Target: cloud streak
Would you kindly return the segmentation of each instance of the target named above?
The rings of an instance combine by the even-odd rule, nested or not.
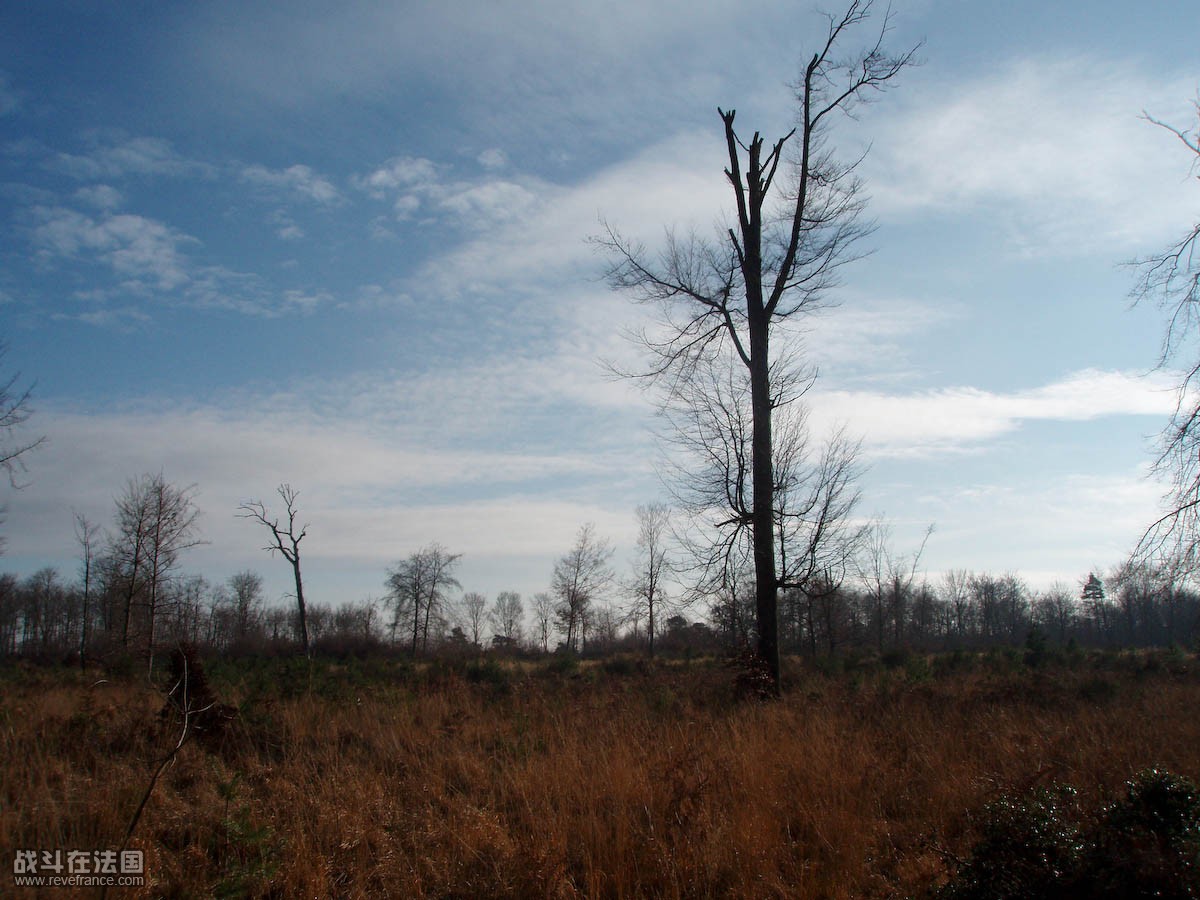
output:
[[[863,435],[867,452],[874,457],[927,457],[978,450],[991,441],[1017,431],[1024,423],[1038,421],[1079,422],[1120,415],[1151,416],[1163,422],[1175,408],[1176,394],[1173,385],[1162,377],[1151,378],[1125,372],[1090,369],[1070,374],[1059,381],[1030,389],[1003,394],[971,387],[948,387],[907,394],[837,390],[815,392],[811,398],[815,413],[826,426],[843,420],[851,433]]]
[[[276,170],[260,165],[250,165],[241,170],[241,180],[266,188],[281,191],[324,205],[337,203],[342,199],[339,191],[330,181],[319,175],[307,165],[296,164],[284,169]]]
[[[45,161],[46,167],[78,180],[93,180],[118,179],[136,176],[187,177],[210,177],[217,173],[211,165],[186,158],[177,153],[169,142],[161,138],[144,136],[131,138],[107,135],[91,135],[92,148],[88,153],[76,154],[62,152],[56,153]]]

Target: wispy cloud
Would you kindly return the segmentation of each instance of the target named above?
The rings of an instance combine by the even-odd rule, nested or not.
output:
[[[34,219],[33,240],[43,258],[48,260],[57,257],[77,258],[82,254],[92,254],[121,278],[135,280],[151,287],[169,290],[180,287],[189,281],[181,249],[186,243],[198,243],[195,239],[180,233],[161,223],[141,216],[129,214],[110,215],[97,219],[64,207],[38,207],[33,210]]]
[[[70,208],[59,206],[32,208],[30,237],[40,263],[51,268],[62,264],[98,266],[112,274],[111,284],[101,284],[93,272],[86,273],[87,289],[74,292],[76,300],[100,306],[74,311],[55,309],[54,318],[75,319],[97,325],[126,324],[149,321],[149,310],[129,302],[143,303],[149,298],[155,303],[230,310],[249,315],[272,317],[310,313],[321,305],[334,303],[334,297],[324,289],[302,290],[273,287],[255,274],[237,272],[224,266],[200,263],[190,257],[187,249],[201,246],[200,240],[151,218],[126,213],[92,216]]]
[[[1150,75],[1125,62],[1079,57],[1065,60],[1019,59],[984,77],[901,93],[872,120],[873,144],[867,163],[873,212],[889,218],[925,215],[985,215],[1001,226],[1012,248],[1035,253],[1136,247],[1173,233],[1194,211],[1198,199],[1195,186],[1182,183],[1187,163],[1163,135],[1139,117],[1144,108],[1186,113],[1186,101],[1195,86],[1182,72],[1175,80]]]
[[[418,214],[470,232],[480,232],[525,219],[538,203],[538,197],[550,187],[532,178],[521,181],[495,176],[491,171],[504,165],[503,154],[499,163],[493,155],[487,157],[493,164],[483,166],[489,174],[474,180],[446,177],[452,174],[446,166],[438,167],[428,159],[396,156],[365,175],[355,176],[353,184],[376,200],[390,200],[396,218],[402,222]]]
[[[90,135],[91,150],[80,154],[58,152],[43,162],[47,167],[79,180],[119,179],[131,176],[161,176],[176,177],[213,175],[215,170],[211,165],[184,157],[177,153],[168,141],[154,137],[128,137],[106,133]]]
[[[893,383],[904,376],[909,359],[911,339],[961,321],[966,313],[962,304],[902,298],[878,299],[844,292],[838,296],[845,304],[824,310],[796,324],[803,340],[804,355],[826,373],[842,379],[850,372],[856,380],[884,378]]]
[[[253,165],[243,168],[241,172],[242,180],[262,187],[296,194],[306,199],[322,204],[331,204],[339,202],[342,198],[340,193],[328,179],[318,174],[307,165],[297,164],[284,169],[272,169],[259,165]]]
[[[1087,421],[1107,416],[1144,415],[1163,420],[1175,409],[1176,392],[1164,377],[1148,378],[1137,374],[1089,369],[1074,373],[1059,381],[1029,390],[1001,393],[970,387],[950,387],[909,394],[862,391],[815,391],[811,397],[815,413],[826,425],[839,421],[846,422],[851,433],[863,435],[868,454],[878,457],[925,457],[975,450],[1000,437],[1018,430],[1025,421]]]
[[[6,73],[0,71],[0,117],[16,113],[20,108],[22,99],[21,94],[12,84]]]
[[[253,530],[233,517],[238,504],[252,498],[271,499],[276,484],[287,480],[303,492],[302,513],[313,526],[308,548],[317,578],[323,559],[370,565],[379,569],[417,547],[436,539],[473,557],[537,557],[536,568],[522,577],[542,580],[581,522],[596,521],[607,534],[622,536],[632,528],[631,503],[616,485],[633,462],[616,455],[542,448],[532,441],[526,449],[459,448],[425,444],[403,425],[362,420],[352,405],[332,414],[322,401],[296,395],[224,397],[220,404],[185,407],[159,402],[139,410],[86,413],[45,405],[39,410],[41,427],[52,439],[38,459],[36,484],[14,499],[13,515],[22,521],[21,533],[10,536],[10,556],[69,541],[69,510],[75,509],[103,522],[112,515],[112,499],[130,476],[161,471],[175,483],[198,485],[210,574],[233,569],[259,541]],[[343,397],[362,392],[362,384],[343,384]],[[579,490],[579,483],[608,485],[607,491]],[[494,591],[514,585],[480,585]],[[519,582],[518,589],[541,587]]]
[[[100,184],[81,188],[75,192],[75,198],[81,202],[91,207],[103,210],[113,210],[123,205],[124,199],[121,193],[110,185]]]
[[[415,279],[451,297],[464,292],[521,291],[533,283],[543,288],[568,278],[585,287],[600,271],[600,260],[587,239],[601,232],[605,218],[629,238],[646,242],[651,249],[661,244],[667,228],[709,232],[728,198],[722,171],[721,144],[704,135],[685,133],[673,135],[574,184],[558,184],[538,178],[512,179],[489,177],[473,182],[422,181],[416,195],[422,197],[423,208],[442,209],[464,225],[480,218],[491,227],[423,263]],[[437,200],[426,200],[423,195],[434,193]]]
[[[1069,475],[1047,479],[1030,473],[998,483],[992,482],[930,491],[909,507],[908,512],[937,523],[924,557],[930,577],[936,580],[945,570],[959,568],[997,573],[1016,570],[1034,589],[1044,589],[1057,580],[1082,578],[1089,572],[1117,563],[1128,554],[1147,523],[1154,518],[1161,489],[1141,468],[1128,471]]]
[[[507,154],[502,150],[498,148],[488,148],[479,154],[477,160],[481,166],[489,170],[495,170],[504,168],[510,163]]]
[[[706,114],[714,101],[711,90],[719,82],[710,60],[723,57],[739,59],[738,74],[761,86],[759,75],[773,55],[763,47],[783,45],[786,32],[810,22],[785,4],[760,6],[735,29],[727,28],[728,8],[716,0],[672,0],[651,4],[622,0],[599,8],[524,0],[495,9],[460,0],[415,8],[402,8],[375,0],[352,0],[331,11],[316,9],[265,9],[240,17],[232,28],[228,16],[200,7],[193,10],[186,30],[202,82],[219,84],[232,100],[300,109],[393,88],[396,84],[437,85],[455,96],[480,134],[505,135],[588,142],[590,134],[612,134],[661,117],[662,111],[702,103]],[[655,103],[631,103],[627,94],[610,88],[625,83],[654,86]],[[779,85],[794,74],[790,55],[783,51]]]

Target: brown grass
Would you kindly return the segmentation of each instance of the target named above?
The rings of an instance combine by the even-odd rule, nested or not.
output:
[[[1192,671],[971,671],[915,680],[898,671],[861,677],[804,675],[782,702],[738,705],[724,688],[731,674],[715,666],[667,667],[618,675],[585,669],[572,676],[492,669],[488,679],[472,683],[461,671],[363,679],[325,669],[316,687],[211,679],[220,699],[241,705],[242,713],[219,743],[191,741],[161,779],[132,841],[146,853],[147,887],[117,896],[696,897],[875,897],[920,895],[947,875],[946,859],[966,855],[975,836],[970,813],[1001,794],[1055,781],[1073,784],[1087,803],[1115,796],[1133,772],[1154,764],[1196,779],[1200,772],[1200,683]],[[174,745],[177,725],[161,721],[162,693],[135,683],[92,684],[66,672],[10,676],[0,703],[0,752],[3,762],[0,846],[15,848],[100,849],[118,846],[156,761]]]

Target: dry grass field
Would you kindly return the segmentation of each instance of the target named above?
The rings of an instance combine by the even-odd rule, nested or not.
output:
[[[268,661],[209,664],[212,691],[240,712],[220,733],[195,734],[162,772],[129,845],[145,851],[146,885],[109,896],[444,897],[903,897],[928,895],[977,840],[979,809],[1001,795],[1059,782],[1073,784],[1083,805],[1106,803],[1137,770],[1155,765],[1195,779],[1200,776],[1200,676],[1194,656],[1104,655],[1030,669],[1014,654],[860,666],[830,674],[794,666],[784,700],[770,702],[737,701],[730,671],[718,663],[449,663]],[[6,850],[118,848],[155,767],[179,740],[179,718],[165,715],[162,689],[135,679],[17,666],[0,673],[0,751],[3,761],[0,843]]]

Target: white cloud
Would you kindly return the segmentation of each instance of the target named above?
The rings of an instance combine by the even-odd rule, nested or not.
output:
[[[504,151],[498,148],[489,148],[480,153],[477,160],[482,167],[489,170],[501,169],[507,166],[509,162],[507,155]]]
[[[1037,388],[1004,394],[968,387],[950,387],[909,394],[893,394],[865,391],[814,391],[810,397],[816,416],[827,425],[841,420],[847,423],[850,433],[864,435],[867,452],[875,456],[926,456],[977,449],[988,441],[1015,431],[1026,421],[1086,421],[1112,415],[1147,415],[1164,421],[1175,409],[1176,393],[1163,377],[1149,378],[1133,374],[1090,369],[1071,374],[1063,380]]]
[[[391,198],[396,219],[405,221],[422,209],[430,217],[441,215],[448,224],[479,232],[524,219],[537,205],[539,195],[548,187],[535,179],[526,179],[522,182],[490,175],[478,180],[446,180],[430,160],[410,157],[395,157],[365,176],[356,176],[352,183],[378,201]]]
[[[333,302],[333,296],[324,290],[304,291],[275,289],[255,275],[237,272],[219,265],[202,265],[191,259],[183,249],[201,242],[159,221],[132,214],[106,214],[97,218],[65,207],[36,207],[30,212],[34,223],[30,236],[42,264],[52,266],[66,261],[98,264],[110,270],[116,280],[111,286],[96,285],[74,295],[78,300],[105,304],[121,300],[121,309],[94,309],[75,314],[59,310],[57,318],[77,318],[95,324],[146,321],[145,313],[130,316],[128,300],[152,297],[156,303],[227,309],[250,315],[271,317],[312,311],[319,305]],[[291,236],[285,224],[281,236]]]
[[[12,86],[6,73],[0,72],[0,118],[17,112],[21,105],[21,94]]]
[[[276,235],[282,240],[289,241],[302,239],[305,235],[304,231],[286,210],[277,209],[267,217],[267,221],[276,228]]]
[[[206,176],[214,174],[211,166],[179,156],[165,139],[149,137],[128,138],[107,134],[92,136],[93,150],[84,154],[58,153],[46,161],[46,165],[71,177],[82,180],[115,179],[131,176]]]
[[[845,304],[824,310],[798,323],[802,330],[805,355],[823,371],[829,366],[835,367],[835,371],[851,370],[861,377],[865,369],[870,377],[884,377],[893,383],[903,375],[902,369],[907,351],[904,339],[923,334],[963,319],[964,311],[960,304],[945,302],[936,305],[926,301],[906,299],[877,299],[844,293]],[[872,372],[882,364],[887,367],[882,375]]]
[[[110,215],[97,219],[63,207],[37,207],[32,212],[37,223],[32,238],[44,258],[76,257],[85,252],[93,254],[121,277],[138,280],[148,279],[154,287],[169,290],[179,287],[189,280],[180,248],[182,244],[196,242],[194,238],[184,235],[157,221],[130,214]]]
[[[391,192],[403,190],[420,190],[437,182],[437,173],[434,164],[428,159],[408,157],[394,157],[365,176],[358,176],[353,180],[356,186],[368,192],[377,199],[381,199]]]
[[[537,199],[535,193],[519,184],[510,181],[494,180],[474,185],[456,185],[438,199],[439,206],[452,214],[460,224],[473,229],[489,229],[508,222],[521,220],[533,207]]]
[[[321,204],[332,204],[341,200],[341,195],[329,180],[319,175],[306,165],[297,164],[281,170],[273,170],[260,165],[253,165],[243,168],[241,175],[242,180],[265,187],[293,192]]]
[[[417,276],[424,284],[432,283],[449,296],[465,291],[523,290],[531,283],[549,284],[569,275],[577,284],[598,272],[600,260],[587,240],[602,231],[602,219],[606,219],[626,237],[658,247],[669,226],[684,232],[695,228],[708,235],[728,199],[728,187],[722,174],[722,146],[705,135],[688,133],[671,136],[575,185],[559,185],[535,178],[522,182],[520,193],[501,189],[483,193],[490,202],[481,205],[504,213],[490,230],[425,263]],[[516,206],[505,206],[501,200],[508,195],[520,198]]]
[[[1184,75],[1168,79],[1148,74],[1124,62],[1081,57],[1067,60],[1024,59],[1011,62],[993,74],[952,84],[916,85],[894,97],[872,121],[872,149],[866,164],[873,213],[889,217],[935,214],[987,216],[1002,228],[1012,247],[1030,253],[1123,248],[1151,245],[1189,223],[1199,200],[1195,184],[1183,184],[1188,162],[1162,133],[1139,118],[1142,108],[1155,108],[1165,116],[1186,112],[1186,101],[1194,86]]]
[[[124,201],[122,194],[114,188],[108,185],[101,184],[81,188],[75,192],[75,198],[88,205],[101,210],[112,210],[120,207]]]
[[[103,307],[73,314],[63,313],[52,314],[53,319],[63,321],[78,321],[90,325],[124,331],[148,324],[151,320],[149,315],[142,309],[130,306],[111,308]]]

